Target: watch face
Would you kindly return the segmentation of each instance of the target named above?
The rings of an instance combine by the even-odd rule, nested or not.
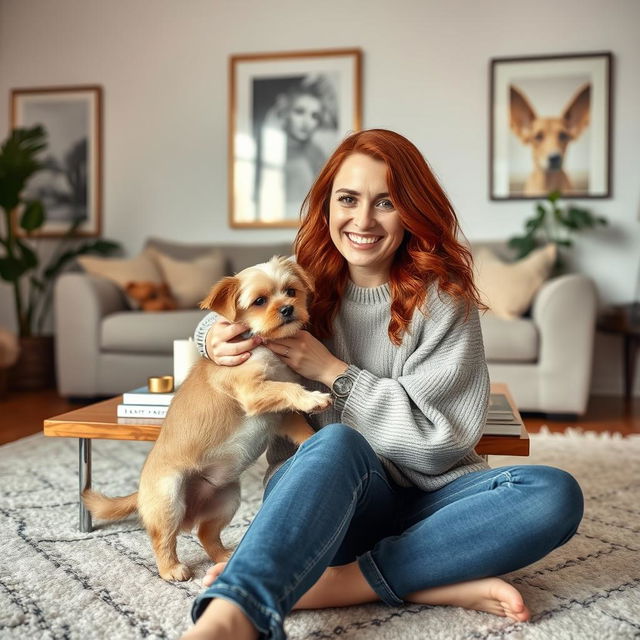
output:
[[[351,379],[347,376],[339,376],[334,382],[332,387],[334,392],[337,396],[343,397],[349,394],[353,383]]]

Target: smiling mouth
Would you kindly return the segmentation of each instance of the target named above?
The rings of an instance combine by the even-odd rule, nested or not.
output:
[[[349,240],[355,244],[362,245],[370,245],[375,244],[383,238],[379,236],[369,236],[346,232],[345,236],[346,235]]]

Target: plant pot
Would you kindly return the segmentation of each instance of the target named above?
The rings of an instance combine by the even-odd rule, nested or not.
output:
[[[9,387],[14,390],[38,390],[55,387],[54,350],[54,336],[34,336],[20,339],[20,354],[17,362],[9,371]]]

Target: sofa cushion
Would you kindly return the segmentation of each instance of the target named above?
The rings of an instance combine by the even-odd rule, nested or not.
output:
[[[140,311],[131,311],[115,313],[105,317],[101,325],[100,347],[102,351],[138,353],[173,354],[173,340],[187,338],[193,335],[196,326],[207,312],[200,310],[178,310],[159,313],[148,313]]]
[[[199,307],[199,303],[206,297],[213,285],[226,275],[226,261],[224,255],[218,250],[212,250],[208,253],[188,260],[181,260],[165,254],[156,249],[147,247],[147,251],[151,252],[159,267],[179,309],[194,309]]]
[[[534,322],[528,318],[521,318],[506,320],[489,311],[481,314],[480,319],[487,362],[537,362],[539,346],[539,334]]]
[[[147,240],[146,247],[152,247],[165,254],[179,260],[193,259],[210,253],[214,249],[222,252],[226,260],[225,275],[234,274],[252,265],[266,261],[274,255],[281,255],[288,256],[292,254],[292,242],[286,242],[271,244],[258,244],[254,245],[248,244],[205,244],[201,245],[175,242],[152,237]]]

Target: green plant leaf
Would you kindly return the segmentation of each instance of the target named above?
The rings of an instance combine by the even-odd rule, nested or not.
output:
[[[46,147],[46,133],[42,126],[38,125],[31,128],[20,128],[14,129],[0,147],[0,206],[7,211],[12,211],[20,202],[20,195],[24,189],[26,182],[33,174],[42,169],[42,164],[35,156]]]
[[[23,262],[25,261],[12,257],[4,257],[0,259],[0,277],[7,282],[15,282],[30,268]]]
[[[21,227],[28,232],[31,232],[39,228],[44,224],[45,216],[44,208],[42,202],[38,200],[28,202],[21,217],[20,224]]]
[[[536,243],[534,237],[531,235],[527,235],[523,236],[516,236],[509,239],[507,243],[509,247],[515,250],[517,259],[523,258],[536,248]]]
[[[558,190],[554,190],[547,195],[547,200],[553,204],[555,204],[561,197],[561,192]]]
[[[19,239],[16,239],[16,243],[19,248],[22,255],[22,260],[25,265],[27,269],[34,269],[39,265],[39,260],[37,255],[26,243]]]

